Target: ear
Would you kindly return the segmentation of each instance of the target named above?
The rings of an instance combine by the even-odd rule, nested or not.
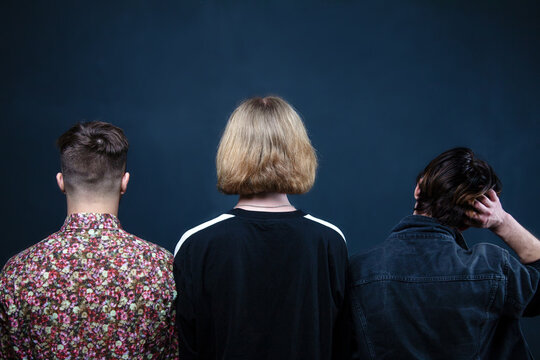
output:
[[[422,182],[423,181],[423,177],[421,177],[418,181],[415,188],[414,192],[414,196],[415,200],[418,200],[420,194],[420,190],[419,186]]]
[[[420,194],[419,183],[421,182],[417,183],[417,184],[414,191],[414,197],[417,201],[418,199]]]
[[[65,194],[65,186],[63,176],[64,175],[60,172],[58,172],[56,176],[56,178],[57,184],[60,190]]]
[[[126,190],[127,192],[127,187],[129,182],[130,176],[129,172],[125,172],[121,180],[121,195],[125,194]]]

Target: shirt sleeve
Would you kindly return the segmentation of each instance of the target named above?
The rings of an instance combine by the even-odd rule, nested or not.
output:
[[[536,291],[532,298],[529,302],[527,306],[524,311],[523,316],[529,317],[536,316],[540,315],[540,281],[537,279],[540,278],[540,260],[536,261],[536,262],[526,265],[530,270],[536,273]]]
[[[523,264],[506,252],[507,258],[507,281],[505,305],[506,310],[510,315],[515,317],[526,316],[530,317],[540,315],[540,260],[529,264]]]
[[[10,332],[11,327],[8,313],[7,308],[8,305],[5,303],[3,293],[0,296],[0,359],[15,359],[19,357],[16,353],[14,344],[12,342],[12,338]],[[0,280],[0,286],[5,289],[4,282]]]
[[[167,353],[164,359],[171,360],[180,360],[179,354],[178,339],[178,333],[176,325],[176,305],[177,297],[174,297],[173,301],[170,305],[168,316],[169,332],[169,338],[168,340],[169,346],[167,349]],[[170,283],[175,286],[173,278]]]
[[[185,249],[181,249],[175,258],[173,271],[178,295],[176,309],[176,325],[178,333],[178,343],[180,359],[185,360],[194,359],[198,359],[199,357],[196,345],[196,320],[192,287],[191,269],[189,267],[189,258],[186,253]]]
[[[346,291],[342,308],[338,314],[333,334],[333,340],[332,359],[350,359],[352,352],[352,318],[348,291]]]

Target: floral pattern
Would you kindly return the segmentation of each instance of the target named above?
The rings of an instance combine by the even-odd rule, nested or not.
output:
[[[174,324],[176,292],[172,273],[173,257],[167,250],[138,238],[124,231],[115,215],[86,213],[69,215],[61,230],[10,259],[0,274],[0,358],[5,359],[178,359],[177,337]]]

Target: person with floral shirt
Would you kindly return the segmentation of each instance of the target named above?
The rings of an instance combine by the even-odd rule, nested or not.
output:
[[[58,186],[67,196],[68,215],[61,230],[10,259],[0,274],[0,359],[178,359],[178,349],[175,325],[175,309],[176,291],[172,273],[173,257],[167,250],[124,231],[117,218],[119,199],[126,190],[130,175],[125,171],[128,143],[122,129],[101,121],[76,124],[58,139],[61,156],[62,172],[57,174]]]

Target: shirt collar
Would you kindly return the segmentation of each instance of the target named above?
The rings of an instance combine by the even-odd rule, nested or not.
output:
[[[392,234],[398,234],[407,237],[407,235],[420,234],[425,234],[436,235],[429,238],[438,237],[453,238],[457,244],[464,249],[468,251],[468,247],[462,233],[458,230],[440,223],[437,219],[430,217],[419,215],[409,215],[401,220],[392,231]]]
[[[121,229],[121,225],[117,217],[114,215],[106,213],[75,213],[67,216],[67,217],[60,231],[67,231],[73,229]]]

